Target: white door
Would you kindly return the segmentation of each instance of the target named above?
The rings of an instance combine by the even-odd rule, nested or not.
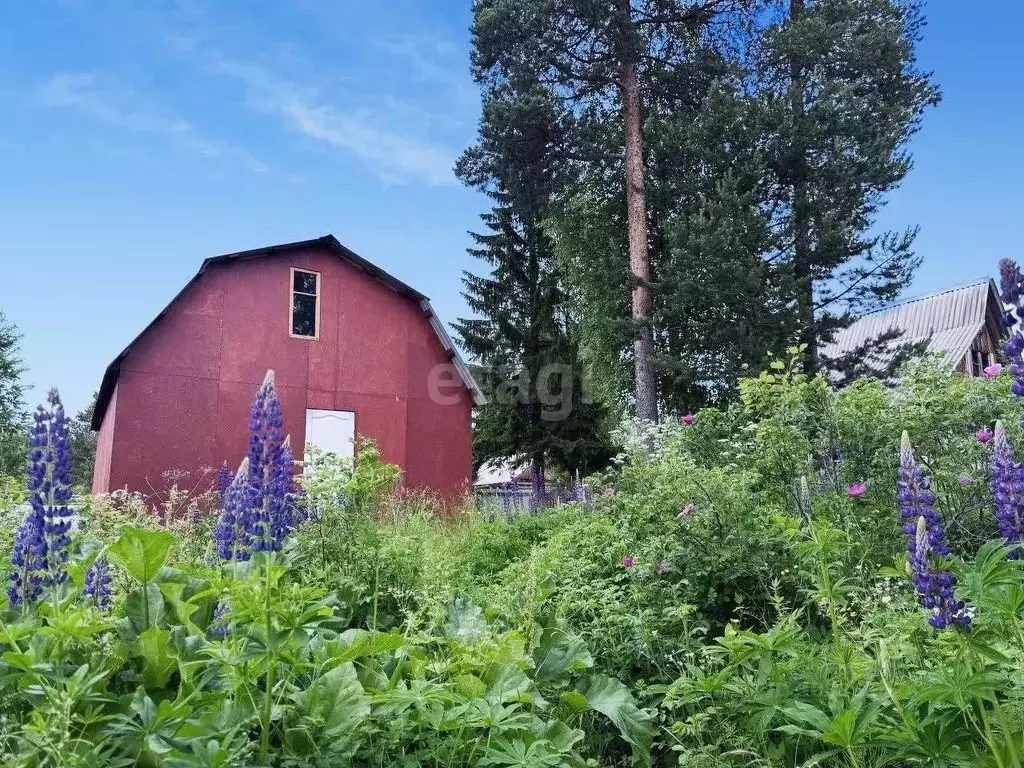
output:
[[[306,445],[311,444],[324,451],[335,454],[339,457],[353,459],[355,451],[355,413],[346,411],[306,409]]]

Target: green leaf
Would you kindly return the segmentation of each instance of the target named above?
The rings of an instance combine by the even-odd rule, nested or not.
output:
[[[150,627],[159,626],[164,614],[164,600],[159,588],[156,584],[150,583],[135,588],[128,595],[124,604],[124,613],[136,635],[140,634]]]
[[[567,672],[583,670],[593,666],[593,660],[582,638],[557,626],[543,628],[538,645],[532,653],[536,670],[535,679],[539,682],[551,681],[563,677]]]
[[[159,689],[164,687],[177,667],[177,661],[170,655],[170,631],[155,626],[151,627],[140,634],[136,642],[135,655],[142,659],[142,683],[147,690]]]
[[[371,713],[370,700],[359,681],[354,665],[349,661],[330,670],[312,683],[308,690],[299,693],[294,696],[299,711],[318,725],[311,731],[317,734],[317,742],[335,752],[353,753],[357,745],[352,743],[352,736],[360,725]]]
[[[340,642],[347,646],[332,657],[345,661],[355,661],[362,658],[394,652],[407,644],[407,640],[400,635],[392,633],[373,632],[361,629],[349,629],[339,636]]]
[[[467,598],[460,597],[455,600],[450,611],[449,620],[445,628],[446,636],[456,638],[466,643],[471,643],[483,636],[486,632],[487,628],[482,609]]]
[[[627,687],[619,681],[604,675],[599,675],[592,678],[583,695],[592,709],[605,715],[616,725],[624,739],[632,746],[634,765],[651,766],[651,750],[653,738],[652,718],[649,713],[639,708]]]
[[[118,538],[107,550],[108,559],[123,569],[137,582],[147,584],[153,581],[166,562],[171,549],[176,542],[176,538],[168,532],[142,529],[133,527],[125,527],[121,532]]]

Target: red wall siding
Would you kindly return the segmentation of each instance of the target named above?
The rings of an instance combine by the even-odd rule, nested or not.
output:
[[[287,429],[295,446],[303,446],[306,407],[355,411],[357,433],[376,438],[386,460],[403,466],[407,487],[431,490],[451,500],[466,490],[471,473],[471,395],[464,387],[445,390],[449,398],[443,403],[429,397],[430,371],[451,363],[419,305],[329,252],[309,251],[212,265],[168,310],[123,360],[116,395],[108,407],[100,432],[94,488],[98,493],[126,486],[147,494],[164,489],[163,473],[168,470],[194,471],[219,466],[223,460],[236,467],[247,450],[248,407],[268,368],[274,369]],[[321,272],[320,339],[312,340],[290,338],[290,270],[292,266]]]
[[[110,483],[115,421],[116,423],[117,386],[115,386],[109,403],[108,409],[98,434],[96,455],[94,465],[93,491],[97,493],[108,493],[111,489]]]

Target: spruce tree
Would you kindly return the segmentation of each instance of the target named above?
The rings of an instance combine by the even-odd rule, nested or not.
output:
[[[464,274],[464,295],[475,317],[461,319],[455,326],[463,346],[480,363],[488,402],[477,412],[474,446],[477,462],[492,458],[514,458],[531,460],[536,476],[542,477],[546,465],[552,463],[567,470],[586,469],[607,456],[603,407],[587,399],[571,327],[564,305],[565,298],[544,221],[564,172],[564,124],[547,91],[531,83],[518,87],[507,84],[495,86],[486,95],[478,142],[460,158],[456,171],[463,181],[485,192],[493,201],[493,209],[482,216],[487,231],[473,235],[476,245],[470,252],[489,267],[486,275]]]
[[[26,465],[27,416],[24,395],[25,389],[21,378],[25,370],[19,354],[20,335],[16,327],[0,311],[0,476],[19,476],[24,473]]]
[[[73,456],[72,471],[75,485],[85,489],[90,489],[92,485],[96,454],[98,434],[91,430],[91,424],[99,392],[94,392],[88,406],[78,412],[70,423],[72,458]]]

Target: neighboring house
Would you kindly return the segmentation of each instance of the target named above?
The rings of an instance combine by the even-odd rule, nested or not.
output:
[[[163,490],[162,472],[219,466],[225,459],[234,470],[247,452],[250,403],[267,370],[274,369],[285,420],[299,459],[307,443],[350,457],[356,435],[375,438],[385,460],[402,466],[405,487],[429,490],[451,501],[469,491],[472,473],[471,412],[483,397],[425,296],[348,250],[331,235],[322,238],[213,257],[204,261],[198,272],[162,312],[108,366],[101,385],[92,424],[99,433],[93,491],[107,492],[124,487],[147,494]]]
[[[984,278],[975,282],[908,300],[890,308],[863,315],[844,330],[839,331],[834,342],[823,346],[821,352],[824,357],[835,358],[857,352],[872,340],[894,330],[902,333],[874,361],[881,364],[891,359],[897,346],[918,345],[922,353],[937,353],[949,369],[973,376],[980,376],[983,369],[998,359],[1005,334],[1001,321],[1003,309],[995,284],[990,278]]]
[[[474,491],[478,499],[500,499],[511,495],[518,501],[528,500],[533,492],[531,476],[531,466],[529,462],[523,463],[507,460],[488,460],[481,464],[477,471],[473,486]]]

